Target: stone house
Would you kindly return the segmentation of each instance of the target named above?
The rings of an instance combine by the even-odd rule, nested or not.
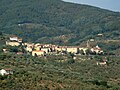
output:
[[[74,53],[75,54],[79,52],[79,48],[77,47],[72,46],[68,46],[66,51],[69,53]]]
[[[0,75],[4,76],[5,75],[9,75],[13,74],[13,70],[9,68],[7,69],[1,69],[0,71]]]
[[[95,53],[94,52],[97,54],[102,54],[103,52],[103,50],[97,45],[96,47],[92,48],[91,47],[91,52]]]
[[[45,52],[41,50],[37,51],[32,51],[32,56],[44,56],[45,54]]]
[[[9,37],[10,41],[18,41],[18,37],[16,36],[13,36]]]
[[[47,53],[51,52],[51,48],[42,48],[39,50],[45,51],[43,52]]]
[[[21,43],[17,42],[6,41],[6,45],[13,46],[19,46],[20,44]]]
[[[81,51],[81,49],[86,56],[87,52],[88,48],[83,47],[79,47],[79,51]]]

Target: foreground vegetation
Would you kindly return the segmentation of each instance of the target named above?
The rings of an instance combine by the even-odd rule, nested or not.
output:
[[[101,65],[96,65],[96,62],[100,59],[104,57],[105,56],[81,56],[77,56],[77,59],[75,60],[74,61],[70,55],[58,56],[60,55],[56,56],[36,57],[32,57],[28,55],[21,55],[11,54],[13,53],[6,54],[0,53],[0,68],[11,68],[14,70],[14,74],[9,76],[0,76],[0,89],[3,90],[49,90],[95,90],[119,90],[120,88],[120,69],[119,71],[120,65],[120,61],[119,59],[120,57],[107,57],[109,61],[107,64],[108,65],[99,66]]]

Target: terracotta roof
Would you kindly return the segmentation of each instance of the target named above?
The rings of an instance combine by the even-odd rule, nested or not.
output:
[[[23,54],[23,52],[18,52],[15,54]]]
[[[42,50],[35,50],[37,51],[32,51],[35,52],[45,52]]]
[[[5,68],[4,70],[8,71],[12,71],[12,69],[10,68]]]
[[[12,35],[9,37],[18,37],[16,35]]]

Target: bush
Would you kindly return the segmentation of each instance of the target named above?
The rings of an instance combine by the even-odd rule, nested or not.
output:
[[[75,60],[71,59],[70,60],[69,59],[67,63],[69,64],[71,64],[75,63]]]

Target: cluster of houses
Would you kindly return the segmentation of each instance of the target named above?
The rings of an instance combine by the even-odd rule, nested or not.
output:
[[[105,52],[97,45],[97,46],[90,49],[92,51],[90,52],[95,52],[97,54],[101,54]]]
[[[88,52],[88,50],[93,53],[100,54],[104,53],[102,49],[98,46],[91,48],[86,47],[74,46],[61,46],[50,44],[44,44],[36,43],[38,44],[32,43],[23,43],[22,39],[17,37],[18,36],[11,36],[7,42],[6,40],[6,45],[13,46],[18,46],[22,45],[27,52],[31,53],[32,56],[43,56],[47,54],[59,54],[57,53],[62,54],[72,53],[75,54],[80,54],[81,51],[85,56]],[[19,54],[23,54],[22,52],[18,52],[18,54],[21,53]],[[4,53],[6,50],[7,49],[3,49]]]
[[[87,55],[88,51],[93,52],[91,53],[102,54],[105,52],[97,45],[96,47],[89,48],[91,47],[87,47],[73,46],[62,46],[50,44],[44,44],[36,43],[38,44],[32,43],[23,43],[23,42],[22,38],[18,38],[17,36],[12,36],[8,38],[10,39],[6,41],[6,45],[11,46],[23,46],[25,51],[31,53],[32,56],[43,56],[47,54],[47,55],[56,54],[54,55],[62,54],[66,54],[70,53],[75,54],[81,54],[81,52],[85,55]],[[11,69],[1,69],[0,71],[0,75],[4,76],[5,75],[9,75],[13,74],[13,70]],[[102,61],[104,62],[97,62],[97,65],[106,65],[107,61],[107,60]],[[6,50],[4,47],[3,52],[7,53],[8,52],[7,49]],[[18,52],[15,54],[25,54],[22,52]]]
[[[8,38],[10,39],[7,41],[6,40],[6,45],[14,46],[18,46],[21,45],[22,41],[22,38],[18,38],[18,37],[14,35]]]
[[[104,59],[100,62],[95,63],[98,65],[107,65],[108,60],[106,58]]]
[[[84,53],[86,53],[87,48],[81,48],[77,46],[61,46],[49,44],[38,44],[40,43],[36,44],[31,44],[25,43],[26,48],[26,52],[27,51],[32,53],[32,56],[39,56],[47,54],[57,54],[57,53],[61,54],[59,53],[64,54],[69,53],[78,54],[79,52],[79,50],[83,50]]]

